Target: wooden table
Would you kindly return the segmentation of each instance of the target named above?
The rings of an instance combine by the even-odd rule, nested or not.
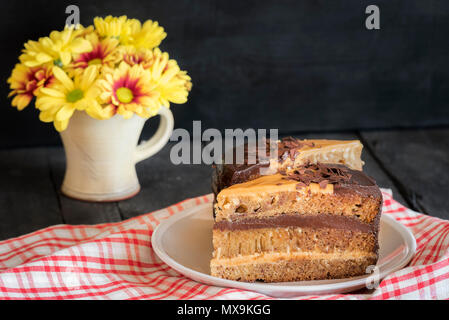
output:
[[[17,236],[56,224],[94,224],[108,222],[116,222],[159,209],[188,198],[210,193],[210,183],[211,167],[204,165],[172,165],[169,159],[172,142],[155,156],[137,165],[142,191],[135,197],[126,201],[111,203],[90,203],[77,201],[61,195],[59,189],[62,182],[65,166],[64,149],[56,147],[0,150],[0,240]],[[396,199],[412,209],[449,220],[449,174],[449,127],[441,129],[428,129],[309,134],[296,135],[303,138],[360,139],[365,146],[363,156],[365,163],[364,171],[375,178],[381,187],[391,188]]]

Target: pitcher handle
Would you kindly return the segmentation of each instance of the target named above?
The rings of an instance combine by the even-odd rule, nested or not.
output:
[[[168,142],[173,131],[174,125],[174,120],[172,112],[166,107],[162,106],[159,111],[160,119],[160,123],[158,128],[155,134],[147,141],[143,141],[137,146],[135,154],[135,163],[142,161],[152,156],[161,150]]]

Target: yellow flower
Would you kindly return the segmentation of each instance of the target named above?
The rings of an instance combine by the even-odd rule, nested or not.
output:
[[[22,64],[17,64],[13,70],[11,76],[7,81],[10,85],[11,93],[10,91],[9,97],[15,96],[12,101],[12,106],[16,107],[20,111],[28,106],[34,96],[36,96],[41,88],[49,86],[52,82],[53,78],[51,68],[44,66],[40,67],[30,68]]]
[[[139,31],[133,35],[132,40],[130,44],[137,48],[141,48],[152,49],[158,47],[162,41],[166,38],[167,35],[162,27],[160,27],[157,21],[147,20]]]
[[[66,27],[63,31],[53,31],[49,37],[40,38],[38,42],[34,41],[30,41],[25,44],[25,48],[22,55],[20,57],[20,61],[25,65],[29,67],[34,67],[53,62],[54,64],[62,67],[67,65],[71,62],[73,54],[79,54],[93,50],[90,42],[80,37],[82,35],[86,33],[86,29],[79,27],[77,30],[74,25],[70,27]]]
[[[84,110],[90,115],[96,118],[102,118],[102,109],[97,100],[100,91],[96,85],[96,81],[98,76],[98,67],[94,66],[88,67],[83,74],[75,77],[74,82],[61,68],[54,66],[53,73],[56,79],[55,84],[50,88],[42,88],[36,101],[36,107],[41,111],[39,117],[42,122],[54,122],[55,129],[60,132],[66,129],[70,118],[73,114],[75,110]]]
[[[101,101],[108,105],[108,110],[115,110],[126,119],[132,118],[133,112],[144,118],[148,118],[157,114],[159,110],[160,106],[157,102],[159,93],[154,90],[154,85],[152,84],[150,72],[144,69],[139,65],[130,66],[123,62],[114,70],[111,69],[105,73],[99,81],[99,85],[102,91],[100,97]]]
[[[96,17],[94,20],[95,29],[101,37],[114,38],[121,40],[126,39],[131,32],[130,28],[131,29],[135,23],[133,20],[129,20],[126,16],[116,17],[110,16],[105,17],[107,18]]]
[[[74,61],[72,63],[68,68],[70,70],[76,70],[76,74],[77,73],[83,72],[88,66],[93,65],[98,65],[112,67],[114,66],[117,60],[118,56],[117,48],[119,43],[118,40],[111,38],[105,39],[100,41],[96,33],[86,35],[86,39],[90,42],[93,49],[91,51],[79,54],[74,57]]]
[[[45,47],[42,43],[44,38],[40,38],[39,41],[35,41],[31,40],[24,44],[23,54],[19,58],[21,62],[25,65],[29,67],[34,67],[49,63],[54,61],[58,57],[53,55],[49,48]]]
[[[176,76],[178,80],[179,80],[183,81],[183,85],[188,92],[190,92],[193,86],[191,81],[191,77],[187,75],[187,71],[180,71]]]
[[[87,27],[83,27],[83,26],[79,24],[77,25],[76,25],[75,29],[78,30],[78,36],[80,37],[84,37],[89,35],[95,32],[94,26],[92,25],[91,25]]]
[[[152,79],[156,84],[155,90],[159,92],[159,104],[169,108],[170,102],[180,104],[187,102],[188,94],[192,87],[191,79],[185,71],[181,71],[176,61],[169,58],[169,54],[165,52],[163,53],[157,48],[153,50],[153,55],[154,63],[149,69],[151,73]]]
[[[147,20],[142,26],[139,20],[135,19],[129,19],[125,16],[117,17],[108,16],[105,18],[96,17],[94,20],[94,24],[98,34],[102,37],[108,37],[118,39],[122,45],[126,45],[133,46],[137,48],[144,48],[151,49],[157,47],[167,35],[164,31],[164,29],[158,25],[158,22],[154,22],[151,20]]]

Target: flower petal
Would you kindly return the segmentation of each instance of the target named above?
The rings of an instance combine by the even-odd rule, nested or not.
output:
[[[74,84],[73,82],[64,71],[60,68],[55,66],[54,68],[53,66],[53,73],[56,78],[57,79],[58,79],[67,90],[70,91],[74,90]]]
[[[78,39],[74,39],[71,44],[71,48],[74,53],[81,53],[88,52],[93,50],[91,43],[87,40],[80,38],[76,38]]]
[[[41,88],[40,91],[41,94],[55,98],[58,98],[65,99],[66,95],[62,92],[53,88]]]
[[[98,75],[98,67],[96,66],[88,66],[90,67],[86,68],[83,74],[81,79],[80,86],[81,90],[86,91],[91,87],[96,80]]]
[[[39,119],[43,122],[50,123],[48,122],[53,122],[55,117],[56,111],[57,113],[58,108],[53,108],[48,110],[42,111],[41,111],[39,115]]]
[[[60,132],[64,131],[67,127],[68,125],[69,119],[62,121],[54,121],[54,126],[57,131]]]
[[[75,110],[73,104],[66,104],[57,112],[55,120],[58,121],[64,121],[69,119],[73,114]]]

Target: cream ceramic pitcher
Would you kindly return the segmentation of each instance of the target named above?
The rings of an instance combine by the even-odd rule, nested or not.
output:
[[[66,170],[61,192],[67,196],[80,200],[101,202],[108,201],[117,201],[129,198],[137,194],[140,190],[140,186],[136,172],[135,164],[150,157],[162,149],[168,141],[173,131],[174,121],[172,112],[165,107],[161,107],[159,113],[161,119],[159,127],[151,139],[137,146],[139,138],[146,120],[136,115],[129,119],[124,119],[121,115],[117,115],[107,120],[97,120],[92,118],[84,112],[76,111],[72,117],[66,130],[60,133],[62,138],[66,156]]]

